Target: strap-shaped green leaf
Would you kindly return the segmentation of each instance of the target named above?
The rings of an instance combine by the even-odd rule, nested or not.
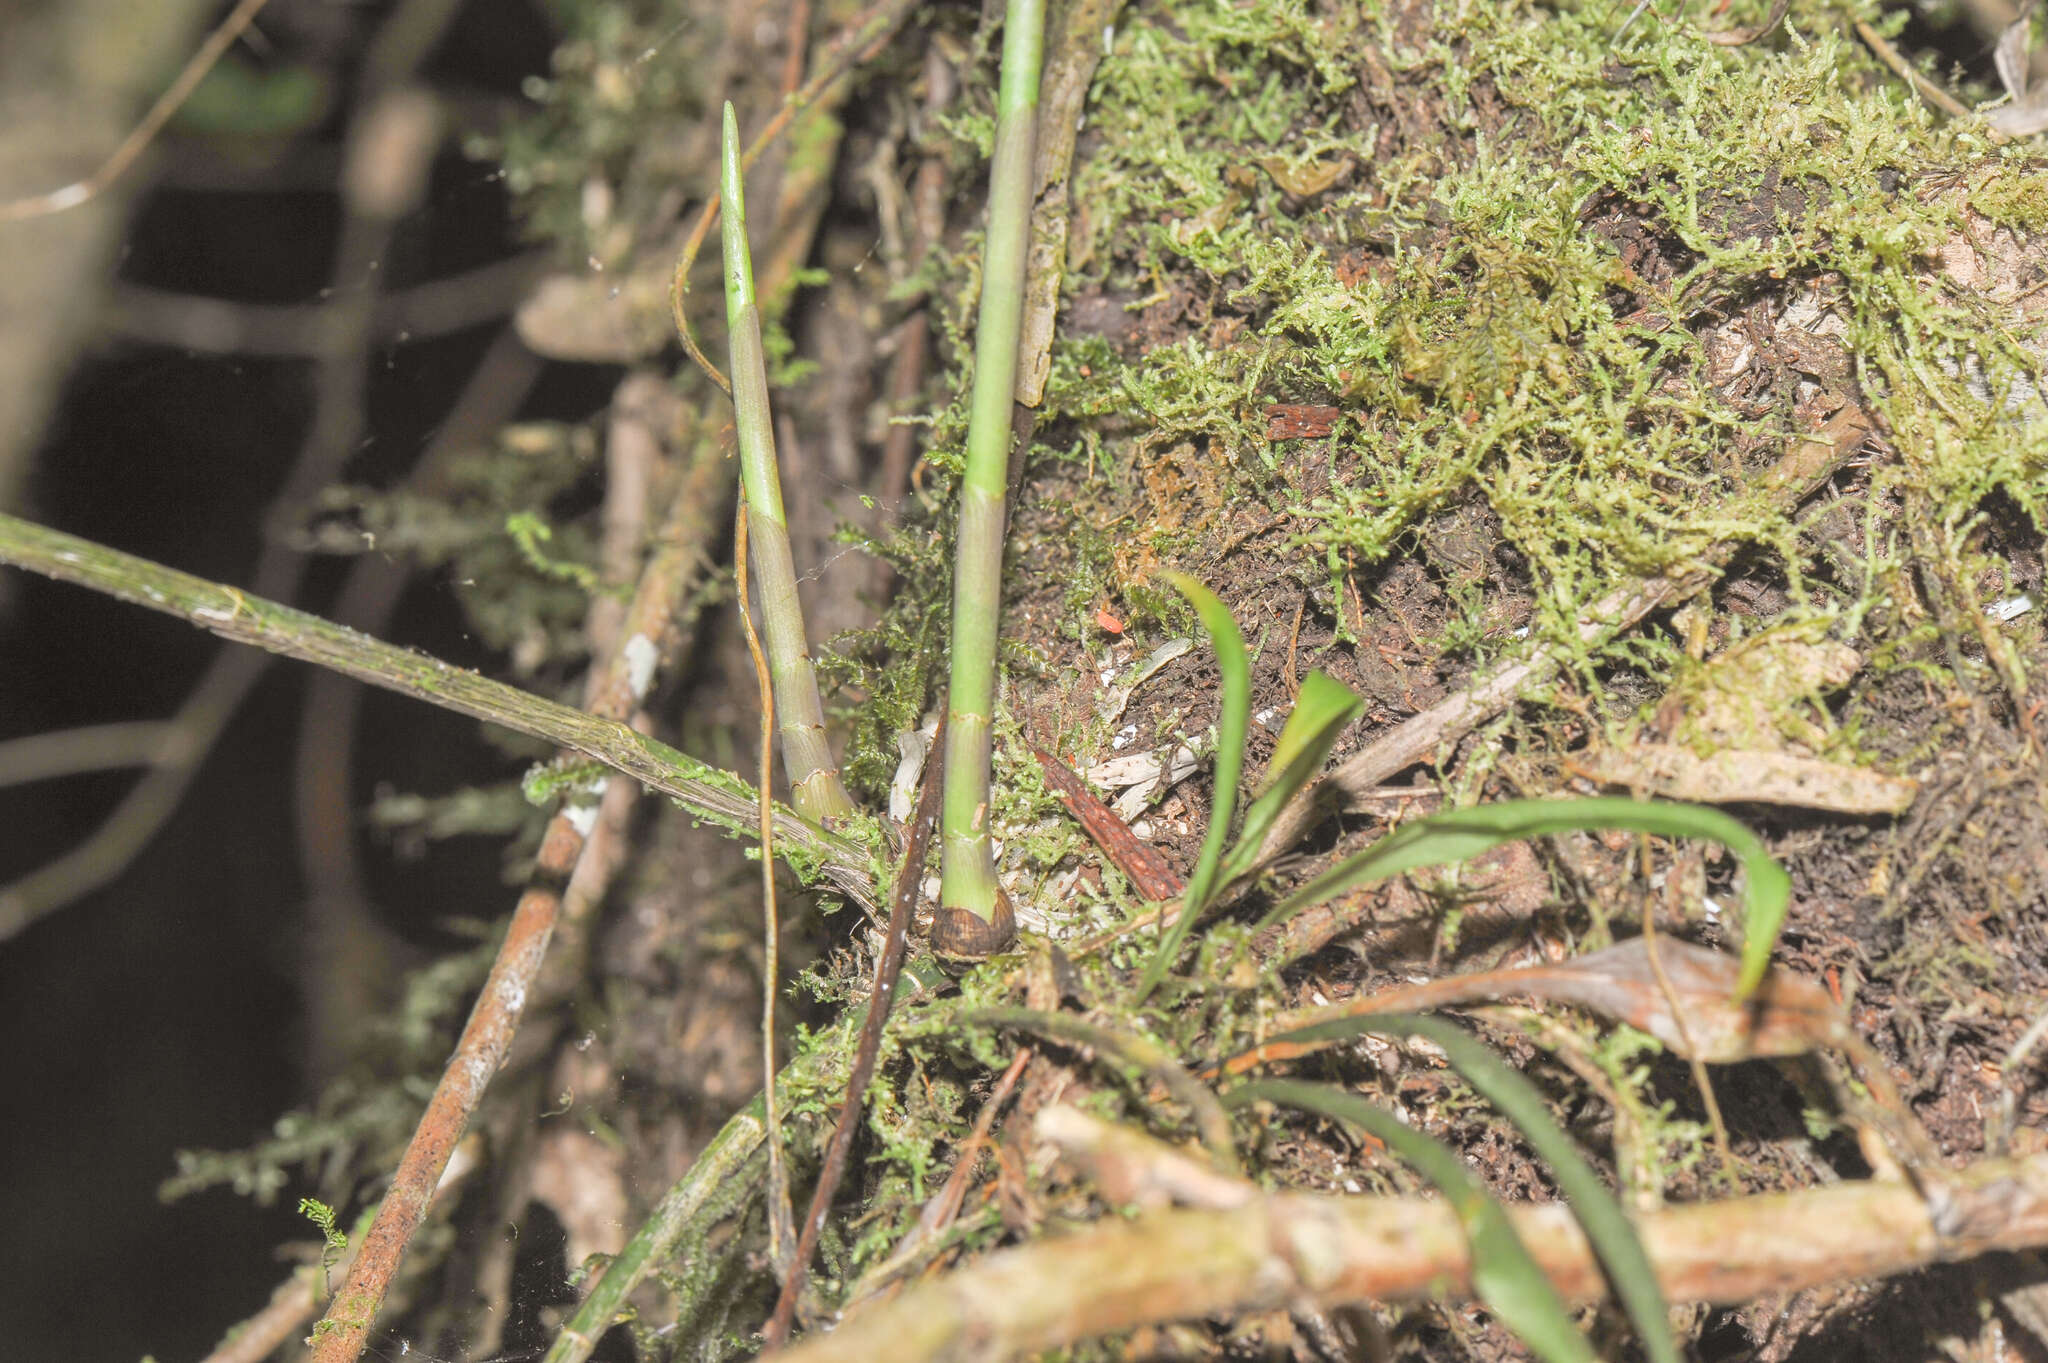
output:
[[[1740,1002],[1761,982],[1789,906],[1790,879],[1758,837],[1738,821],[1718,810],[1692,805],[1603,797],[1578,800],[1509,801],[1448,811],[1409,824],[1330,868],[1276,906],[1259,925],[1263,929],[1355,888],[1426,866],[1467,860],[1505,842],[1562,832],[1618,829],[1675,837],[1701,837],[1720,843],[1736,854],[1745,876],[1742,969],[1735,998]]]
[[[1211,814],[1204,842],[1184,895],[1178,916],[1140,981],[1135,1001],[1142,1001],[1156,987],[1176,958],[1193,924],[1220,886],[1219,871],[1237,796],[1250,711],[1250,659],[1241,634],[1227,607],[1208,589],[1189,575],[1168,571],[1161,575],[1191,603],[1208,634],[1220,669],[1221,691]]]
[[[1628,1215],[1569,1135],[1553,1120],[1543,1096],[1528,1079],[1502,1062],[1485,1045],[1445,1019],[1405,1014],[1379,1014],[1332,1020],[1275,1037],[1275,1041],[1328,1041],[1372,1034],[1423,1038],[1439,1047],[1452,1067],[1515,1126],[1550,1169],[1629,1316],[1652,1363],[1680,1363],[1681,1355],[1671,1333],[1663,1291]]]
[[[1263,788],[1248,810],[1237,843],[1224,864],[1221,883],[1226,886],[1253,868],[1266,835],[1284,806],[1320,771],[1342,730],[1363,712],[1364,704],[1350,689],[1318,669],[1305,678],[1271,759]]]
[[[1460,1157],[1448,1147],[1360,1097],[1332,1086],[1268,1079],[1239,1086],[1221,1096],[1226,1107],[1236,1108],[1260,1101],[1293,1107],[1359,1126],[1393,1150],[1439,1188],[1464,1229],[1471,1255],[1473,1288],[1480,1301],[1547,1363],[1595,1363],[1595,1355],[1557,1290],[1529,1252],[1501,1205],[1467,1172]]]

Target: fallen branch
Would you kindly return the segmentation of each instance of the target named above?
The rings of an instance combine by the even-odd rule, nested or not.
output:
[[[787,1363],[832,1363],[885,1357],[905,1363],[944,1357],[989,1360],[1026,1356],[1140,1326],[1285,1309],[1307,1302],[1324,1309],[1378,1302],[1470,1298],[1470,1258],[1452,1208],[1423,1198],[1343,1198],[1281,1192],[1258,1196],[1233,1209],[1168,1211],[1129,1221],[1112,1218],[1086,1230],[1002,1251],[916,1289],[786,1353]],[[1640,1215],[1636,1223],[1665,1291],[1672,1300],[1735,1303],[1839,1281],[1885,1276],[1989,1253],[2048,1244],[2048,1155],[2022,1160],[1986,1160],[1953,1174],[1929,1197],[1905,1183],[1859,1182],[1661,1210]],[[1563,1295],[1578,1302],[1605,1298],[1606,1281],[1570,1211],[1560,1203],[1511,1208],[1518,1233]]]
[[[529,735],[589,757],[675,799],[690,812],[740,837],[754,836],[756,808],[753,789],[737,776],[712,768],[628,726],[542,698],[410,650],[399,648],[295,609],[17,518],[0,515],[0,561],[175,616],[224,638],[331,669],[359,680]],[[877,907],[863,849],[779,809],[775,831],[786,852],[795,852],[837,890],[871,913]],[[0,898],[0,939],[16,930],[20,907]]]

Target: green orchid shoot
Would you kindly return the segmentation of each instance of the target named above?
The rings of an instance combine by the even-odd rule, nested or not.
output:
[[[759,594],[764,638],[785,771],[795,809],[806,819],[824,825],[852,813],[854,805],[841,784],[825,732],[820,694],[808,648],[780,488],[760,326],[746,226],[739,140],[733,106],[724,107],[721,198],[723,207],[721,231],[729,336],[730,368],[742,486],[746,503],[753,579]]]
[[[943,955],[972,961],[1005,949],[1015,937],[1014,916],[997,880],[989,824],[997,627],[1000,616],[1006,485],[1031,206],[1031,175],[1044,19],[1043,0],[1010,0],[1006,13],[984,264],[976,337],[974,384],[959,516],[944,776],[941,904],[934,921],[931,944]]]

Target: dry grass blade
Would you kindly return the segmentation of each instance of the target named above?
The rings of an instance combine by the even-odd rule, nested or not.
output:
[[[1840,1047],[1851,1031],[1840,1007],[1822,985],[1795,972],[1773,967],[1746,1003],[1732,1002],[1741,962],[1728,954],[1666,937],[1657,944],[1662,964],[1686,1017],[1682,1028],[1652,969],[1646,941],[1641,937],[1561,962],[1481,972],[1393,988],[1278,1020],[1276,1039],[1226,1060],[1221,1072],[1235,1075],[1263,1063],[1296,1058],[1336,1044],[1340,1037],[1320,1031],[1326,1023],[1381,1013],[1421,1011],[1521,997],[1574,1005],[1647,1032],[1673,1052],[1717,1065]]]

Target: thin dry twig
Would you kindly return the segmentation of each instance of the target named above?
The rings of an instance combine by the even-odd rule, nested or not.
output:
[[[904,855],[891,892],[889,917],[883,947],[876,961],[869,1002],[848,1080],[847,1091],[800,1234],[793,1263],[764,1334],[764,1352],[777,1350],[788,1340],[810,1261],[858,1131],[866,1090],[871,1082],[886,1020],[895,995],[911,922],[920,893],[930,833],[938,815],[943,787],[943,763],[935,759],[939,750],[935,734],[932,760],[928,760],[917,805],[904,835]]]
[[[137,159],[219,60],[255,19],[268,0],[244,0],[215,27],[171,84],[121,143],[91,175],[57,190],[0,203],[0,222],[22,220],[54,214],[81,205],[104,191]]]
[[[1029,1046],[1020,1049],[992,1088],[967,1139],[957,1153],[955,1164],[939,1194],[926,1203],[916,1224],[900,1240],[884,1261],[865,1273],[849,1294],[842,1311],[851,1313],[910,1274],[941,1247],[940,1238],[957,1218],[982,1150],[986,1146],[998,1114],[1036,1053]]]
[[[755,671],[760,701],[759,824],[764,944],[762,1017],[763,1087],[767,1147],[768,1207],[771,1262],[778,1278],[787,1282],[795,1257],[795,1240],[776,1089],[776,997],[779,980],[779,935],[774,862],[774,810],[772,796],[775,708],[769,668],[748,607],[747,553],[748,510],[744,493],[737,499],[734,535],[735,598],[744,637]]]
[[[261,1309],[226,1330],[220,1342],[200,1363],[262,1363],[285,1345],[318,1311],[326,1293],[325,1283],[332,1272],[349,1270],[360,1242],[360,1236],[332,1262],[301,1267],[274,1289],[268,1302]],[[464,1148],[457,1151],[436,1191],[436,1204],[483,1165],[474,1148]]]
[[[1856,33],[1886,65],[1908,82],[1921,98],[1952,118],[1968,117],[1971,112],[1944,89],[1934,83],[1916,69],[1868,22],[1859,19],[1852,22]]]
[[[1032,1356],[1089,1338],[1149,1325],[1283,1309],[1305,1301],[1324,1308],[1408,1300],[1470,1299],[1470,1249],[1453,1207],[1423,1198],[1338,1198],[1286,1193],[1257,1196],[1239,1208],[1166,1211],[1132,1220],[1110,1219],[1085,1230],[994,1253],[804,1343],[787,1355],[790,1363],[854,1363],[884,1357],[903,1363],[954,1357],[997,1359]],[[2018,1161],[1988,1160],[1959,1171],[1930,1198],[1904,1182],[1864,1181],[1645,1212],[1636,1226],[1670,1300],[1737,1303],[1839,1281],[1880,1277],[1990,1253],[2048,1245],[2048,1155]],[[1569,1208],[1554,1203],[1509,1209],[1520,1237],[1563,1295],[1578,1302],[1604,1299],[1608,1284]]]
[[[2048,1032],[2048,1009],[2038,1014],[2009,1049],[1999,1066],[2001,1096],[1993,1114],[1987,1117],[1985,1146],[1988,1151],[2002,1155],[2007,1153],[2016,1124],[2019,1098],[2024,1089],[2023,1075],[2031,1054]]]

